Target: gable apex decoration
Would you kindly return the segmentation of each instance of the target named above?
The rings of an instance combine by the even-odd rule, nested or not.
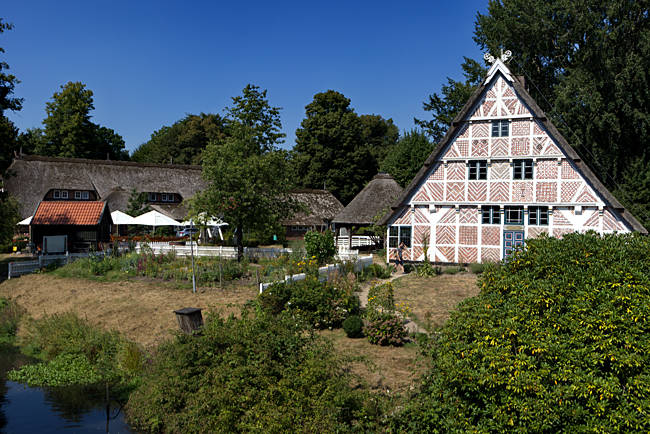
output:
[[[484,58],[487,62],[493,64],[489,70],[483,83],[485,85],[490,82],[497,72],[501,72],[506,79],[511,82],[514,82],[514,78],[508,67],[504,64],[511,58],[512,54],[511,52],[512,51],[508,50],[504,52],[502,50],[500,58],[496,58],[488,52],[485,53]]]

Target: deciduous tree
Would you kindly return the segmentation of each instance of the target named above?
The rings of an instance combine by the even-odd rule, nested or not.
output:
[[[8,73],[9,66],[7,62],[0,60],[0,177],[11,163],[13,151],[17,149],[17,144],[18,130],[12,122],[5,115],[5,111],[21,111],[23,99],[13,96],[15,86],[20,81],[12,74]],[[0,17],[0,34],[12,29],[13,25],[4,21]],[[5,53],[4,49],[0,46],[0,54]]]
[[[397,143],[390,151],[382,163],[381,170],[390,174],[401,186],[406,187],[415,176],[422,166],[434,147],[424,133],[416,130],[412,130],[400,138]]]

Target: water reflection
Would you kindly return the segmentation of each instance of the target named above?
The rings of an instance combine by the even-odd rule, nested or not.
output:
[[[25,357],[13,352],[0,350],[0,433],[63,433],[67,432],[84,433],[97,433],[106,432],[107,419],[104,395],[101,390],[83,387],[54,388],[50,389],[32,388],[6,380],[6,374],[8,370],[28,362]],[[110,433],[130,433],[121,413],[117,414],[119,407],[114,401],[111,405],[111,413],[108,427]]]

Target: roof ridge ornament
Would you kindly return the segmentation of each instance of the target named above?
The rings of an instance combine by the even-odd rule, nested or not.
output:
[[[501,48],[501,53],[499,57],[499,60],[504,63],[508,62],[512,56],[512,52],[510,50],[506,50],[505,53]],[[497,59],[487,51],[483,56],[485,61],[491,64],[494,64]]]

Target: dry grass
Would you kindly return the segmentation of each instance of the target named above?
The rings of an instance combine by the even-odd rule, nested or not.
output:
[[[80,279],[62,278],[46,274],[34,274],[6,281],[0,284],[0,295],[14,300],[27,311],[28,316],[36,319],[46,315],[65,312],[74,312],[90,321],[107,329],[114,329],[147,348],[152,348],[171,336],[179,328],[173,311],[184,307],[198,307],[204,309],[204,317],[207,312],[219,312],[224,315],[240,313],[240,307],[257,295],[254,286],[233,286],[226,289],[208,288],[192,294],[191,289],[176,289],[171,285],[155,281],[135,280],[115,282],[99,282]]]
[[[420,326],[430,331],[442,325],[449,317],[452,310],[464,299],[478,295],[479,291],[476,282],[478,276],[468,273],[461,273],[454,275],[445,274],[433,277],[419,277],[412,273],[393,281],[396,303],[404,302],[410,307],[411,311],[410,317]]]
[[[336,330],[323,330],[319,334],[332,340],[336,351],[344,357],[361,357],[366,360],[353,361],[350,365],[351,372],[362,378],[371,390],[378,391],[402,392],[408,389],[416,375],[421,371],[421,365],[418,361],[417,355],[418,351],[417,346],[411,345],[400,347],[384,347],[370,344],[366,338],[349,339],[341,328]]]

